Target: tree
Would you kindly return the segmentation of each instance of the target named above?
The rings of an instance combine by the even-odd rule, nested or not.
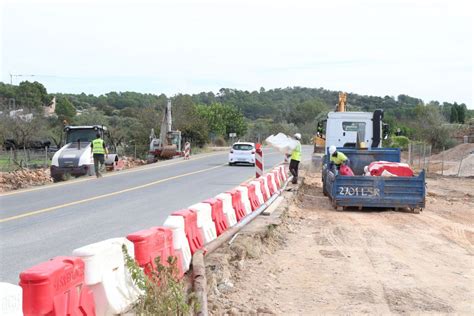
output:
[[[245,135],[247,128],[247,124],[243,115],[238,109],[232,106],[219,103],[214,103],[210,105],[198,105],[197,110],[200,116],[205,119],[209,128],[209,132],[216,136],[221,136],[228,138],[228,133],[235,133],[239,136]]]
[[[24,119],[20,117],[6,117],[2,118],[2,126],[8,132],[3,136],[7,139],[13,139],[20,146],[27,146],[31,141],[35,140],[39,140],[47,138],[47,123],[44,117],[37,115],[30,120]]]
[[[444,147],[449,147],[449,143],[450,139],[449,130],[445,123],[446,123],[444,116],[442,115],[439,106],[428,106],[418,105],[415,110],[416,115],[415,120],[413,123],[415,131],[416,138],[423,140],[431,144],[435,148],[440,149]]]
[[[19,106],[27,109],[38,110],[43,106],[48,105],[51,99],[47,92],[46,88],[40,83],[36,81],[32,83],[28,81],[24,81],[19,84],[16,90],[16,100]]]
[[[69,122],[71,122],[74,117],[76,114],[76,110],[72,103],[70,102],[68,98],[64,97],[58,97],[56,103],[56,107],[55,112],[61,122],[65,120]]]
[[[450,117],[449,121],[451,122],[449,123],[455,123],[459,121],[457,108],[457,105],[453,105],[452,107],[451,105]]]

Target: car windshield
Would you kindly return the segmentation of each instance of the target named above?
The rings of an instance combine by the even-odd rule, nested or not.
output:
[[[72,129],[68,131],[67,136],[67,143],[73,142],[77,142],[79,140],[82,142],[90,142],[96,138],[97,131],[93,129]]]
[[[233,147],[234,150],[244,150],[248,151],[253,149],[253,145],[247,144],[234,144]]]

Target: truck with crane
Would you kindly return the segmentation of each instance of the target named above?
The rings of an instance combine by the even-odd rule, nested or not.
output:
[[[318,132],[315,138],[315,151],[324,152],[322,160],[322,174],[323,192],[331,201],[333,207],[337,210],[349,207],[356,207],[360,209],[365,207],[388,208],[407,208],[418,214],[425,206],[425,173],[423,169],[417,176],[410,177],[404,176],[370,176],[365,173],[365,167],[376,161],[401,163],[401,152],[399,148],[382,148],[382,143],[387,127],[383,122],[383,110],[376,110],[372,113],[368,112],[346,112],[346,93],[340,93],[337,107],[335,112],[329,112],[326,119],[318,127]],[[332,169],[328,150],[330,146],[336,146],[337,150],[345,154],[349,160],[354,176],[348,176],[339,174]]]

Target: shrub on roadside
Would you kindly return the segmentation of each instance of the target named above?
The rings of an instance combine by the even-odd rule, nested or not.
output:
[[[403,150],[407,150],[410,140],[405,136],[392,136],[391,138],[390,147],[395,148],[399,148]]]
[[[191,315],[198,308],[196,299],[193,293],[188,295],[185,290],[184,281],[178,277],[178,270],[176,257],[169,257],[166,265],[161,264],[160,257],[155,258],[156,269],[151,272],[151,276],[145,275],[142,269],[138,266],[136,262],[128,253],[125,244],[122,249],[125,260],[126,267],[130,273],[133,281],[142,292],[137,303],[133,306],[133,311],[138,315]]]

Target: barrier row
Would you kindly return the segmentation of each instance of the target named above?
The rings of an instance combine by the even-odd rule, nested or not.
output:
[[[124,237],[110,239],[75,249],[70,257],[57,257],[21,272],[19,286],[0,282],[1,315],[115,315],[127,312],[138,298],[141,292],[133,282],[125,265],[122,249],[125,245],[129,254],[148,276],[155,268],[155,258],[160,257],[160,263],[166,266],[168,257],[175,257],[178,269],[178,277],[182,277],[190,268],[193,254],[264,204],[272,195],[276,193],[287,179],[287,172],[283,164],[261,177],[182,210],[177,211],[168,216],[163,225],[138,231]]]

